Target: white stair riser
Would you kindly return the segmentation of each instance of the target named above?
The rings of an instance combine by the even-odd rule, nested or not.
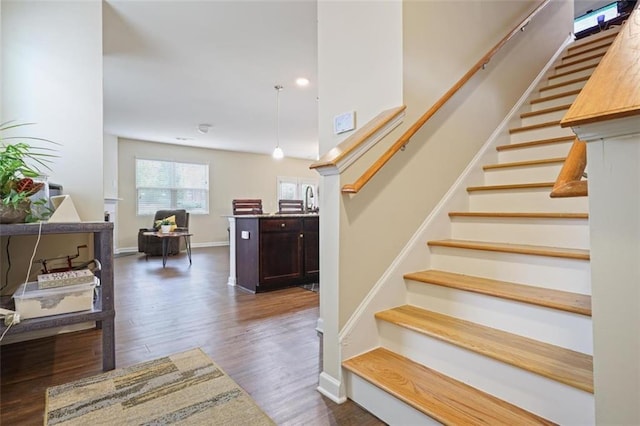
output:
[[[555,143],[538,145],[520,148],[504,150],[498,152],[498,163],[504,163],[526,161],[560,157],[567,157],[573,142],[573,140],[569,140],[571,141]]]
[[[430,247],[432,254],[430,268],[486,278],[537,286],[582,294],[591,294],[590,266],[588,261],[515,254],[439,247]]]
[[[591,318],[586,316],[480,294],[458,290],[446,287],[409,281],[407,287],[409,291],[408,298],[408,304],[446,315],[455,317],[493,328],[584,353],[593,354],[592,324]]]
[[[534,165],[511,167],[492,169],[485,170],[484,177],[484,181],[485,185],[511,184],[519,183],[540,182],[555,181],[562,167],[563,163],[557,162],[557,163]]]
[[[567,114],[568,108],[565,109],[546,113],[529,117],[522,118],[520,125],[523,126],[527,126],[545,122],[555,121],[556,120],[560,120]]]
[[[588,65],[593,65],[597,64],[601,61],[602,57],[598,57],[593,59],[582,61],[574,62],[570,60],[566,66],[558,66],[554,69],[556,73],[563,73],[568,71],[572,71],[578,68],[581,68]]]
[[[583,391],[462,348],[379,320],[381,344],[385,347],[451,377],[559,424],[574,425],[595,425],[594,401],[593,395]]]
[[[577,94],[568,95],[555,99],[547,100],[540,102],[535,103],[531,103],[531,108],[530,106],[531,111],[538,111],[540,110],[567,104],[571,103],[577,98]],[[536,98],[540,98],[540,96],[536,96]]]
[[[551,138],[574,135],[574,134],[571,128],[562,128],[558,125],[553,125],[551,126],[522,131],[518,131],[510,134],[510,143],[518,143]]]
[[[408,405],[357,375],[347,370],[343,370],[347,394],[348,398],[356,402],[367,410],[386,423],[392,425],[442,425],[440,423]]]
[[[585,70],[573,72],[569,74],[556,77],[550,77],[548,80],[548,85],[552,85],[561,83],[572,80],[577,78],[589,76],[592,74],[596,67],[594,65],[593,67]]]
[[[604,56],[610,46],[601,46],[605,43],[599,43],[588,46],[585,46],[585,50],[589,51],[575,51],[570,52],[566,55],[564,55],[560,63],[564,64],[566,63],[584,59],[590,57],[594,55],[599,55]],[[597,47],[597,49],[593,50],[588,50]]]
[[[577,89],[581,89],[586,85],[586,80],[580,81],[569,84],[564,84],[558,87],[547,89],[541,90],[539,91],[540,97],[544,97],[551,96],[567,92],[568,91],[572,91]]]
[[[512,212],[516,211],[525,212],[565,212],[586,213],[588,210],[588,201],[586,197],[550,198],[551,188],[543,188],[539,189],[515,190],[475,191],[470,194],[469,201],[469,205],[470,211],[479,211],[483,212],[492,211],[501,211]]]
[[[495,242],[524,244],[583,249],[590,249],[588,220],[562,219],[514,219],[498,218],[494,219],[482,218],[455,218],[452,222],[452,239]]]

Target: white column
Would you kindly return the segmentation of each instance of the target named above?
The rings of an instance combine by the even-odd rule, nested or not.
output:
[[[594,380],[597,424],[640,425],[640,117],[633,117],[573,127],[579,137],[587,142],[590,235],[591,245],[592,302],[594,343]]]
[[[323,349],[323,363],[317,390],[335,402],[341,403],[346,401],[346,391],[342,381],[341,350],[339,338],[339,269],[340,241],[339,237],[340,221],[340,203],[341,199],[340,184],[340,176],[335,169],[331,171],[321,171],[321,173],[333,173],[329,175],[324,175],[322,179],[322,197],[320,197],[320,286],[320,318],[317,324],[322,327]]]
[[[235,217],[228,217],[229,225],[229,275],[227,284],[231,286],[235,286],[237,281],[236,266],[236,240],[235,242],[236,224]]]

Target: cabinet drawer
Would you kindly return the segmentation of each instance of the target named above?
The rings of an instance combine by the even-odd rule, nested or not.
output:
[[[292,231],[301,231],[301,223],[302,221],[298,218],[291,218],[283,219],[280,218],[276,219],[265,219],[261,221],[261,232]]]

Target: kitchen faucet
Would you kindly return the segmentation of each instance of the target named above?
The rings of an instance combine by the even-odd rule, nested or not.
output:
[[[305,190],[305,194],[304,211],[308,213],[308,212],[312,211],[310,200],[314,198],[313,189],[311,186],[307,186]]]

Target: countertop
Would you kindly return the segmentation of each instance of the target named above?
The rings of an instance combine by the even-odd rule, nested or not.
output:
[[[316,213],[267,213],[251,215],[250,214],[236,215],[228,215],[224,217],[245,218],[281,218],[304,217],[318,217],[320,213],[314,212]]]

